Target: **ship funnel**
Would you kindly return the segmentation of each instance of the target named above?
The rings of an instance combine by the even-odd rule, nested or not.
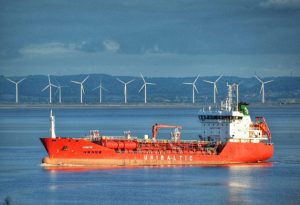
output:
[[[56,138],[55,131],[55,118],[52,113],[52,109],[51,109],[50,113],[50,117],[51,129],[50,127],[51,138]]]

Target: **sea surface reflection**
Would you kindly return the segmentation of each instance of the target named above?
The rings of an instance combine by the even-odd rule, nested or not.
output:
[[[300,198],[300,128],[300,107],[286,107],[284,108],[257,108],[249,110],[255,115],[265,117],[272,131],[273,141],[275,145],[275,152],[273,157],[270,161],[265,163],[198,166],[107,167],[49,167],[41,166],[41,159],[47,155],[38,138],[48,136],[49,126],[49,109],[0,109],[0,200],[0,204],[9,201],[10,204],[50,205],[55,204],[114,204],[157,204],[247,204],[300,204]],[[129,128],[135,136],[142,136],[151,132],[151,125],[157,122],[182,125],[184,129],[182,135],[184,139],[197,139],[198,128],[197,109],[62,109],[54,110],[57,124],[57,136],[83,136],[93,129],[99,129],[104,135],[119,135]],[[161,132],[161,137],[169,133]]]

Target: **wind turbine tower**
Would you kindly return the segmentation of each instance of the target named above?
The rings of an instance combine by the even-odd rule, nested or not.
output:
[[[61,102],[61,90],[62,86],[59,85],[58,87],[59,95],[59,102],[61,105],[62,100]]]
[[[62,92],[61,91],[63,87],[67,87],[68,86],[64,86],[58,85],[57,88],[58,88],[59,96],[59,102],[61,105],[62,101]]]
[[[264,85],[273,81],[274,80],[265,81],[265,82],[256,75],[255,76],[260,83],[261,83],[261,87],[260,92],[262,95],[262,102],[264,105],[265,101],[265,96]]]
[[[196,83],[199,77],[199,75],[198,75],[195,80],[191,83],[182,83],[188,85],[192,85],[192,103],[195,103],[195,90],[198,94],[199,93],[196,86]]]
[[[19,103],[18,97],[19,99],[18,94],[19,96],[18,91],[18,87],[19,83],[20,83],[27,78],[24,78],[18,81],[17,82],[12,80],[8,78],[6,78],[7,80],[15,84],[16,94],[16,98],[15,96],[16,102],[17,103]]]
[[[146,105],[147,101],[147,85],[155,85],[157,84],[153,83],[146,82],[142,74],[141,73],[141,77],[144,83],[140,89],[139,91],[140,93],[143,88],[144,90],[144,102]]]
[[[220,80],[223,75],[219,76],[215,81],[212,81],[204,80],[204,82],[210,83],[214,85],[213,88],[214,102],[215,105],[216,103],[216,94],[218,94],[217,86],[217,82]]]
[[[99,86],[93,89],[94,90],[99,88],[99,102],[102,103],[102,90],[109,91],[107,89],[102,86],[102,83],[101,80]]]
[[[49,103],[52,103],[52,87],[56,87],[57,89],[57,86],[51,83],[50,75],[48,75],[48,82],[49,84],[45,87],[43,88],[42,92],[46,90],[48,87],[49,89]]]
[[[70,81],[76,84],[79,84],[80,86],[80,102],[82,105],[83,101],[83,94],[85,94],[84,87],[83,85],[85,81],[90,77],[88,75],[84,80],[80,82],[76,81]]]
[[[123,84],[124,84],[124,103],[127,104],[127,85],[134,81],[134,79],[127,82],[125,82],[121,80],[118,78],[116,79]]]

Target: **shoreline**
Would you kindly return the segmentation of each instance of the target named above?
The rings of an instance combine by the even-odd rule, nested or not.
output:
[[[142,103],[116,104],[112,103],[108,104],[39,104],[41,103],[33,104],[27,104],[23,103],[17,104],[13,104],[7,103],[9,104],[0,104],[0,109],[24,109],[28,108],[31,109],[38,108],[36,109],[49,108],[59,108],[68,109],[68,108],[72,109],[91,108],[103,109],[116,108],[125,108],[123,109],[132,108],[137,108],[137,109],[141,108],[145,109],[158,108],[175,108],[173,109],[180,108],[196,108],[200,109],[201,108],[209,106],[207,105],[202,104],[180,103],[150,103],[146,104]],[[297,103],[293,104],[281,104],[275,103],[271,104],[271,103],[266,104],[256,103],[249,103],[249,107],[261,108],[270,107],[300,107],[300,104]]]

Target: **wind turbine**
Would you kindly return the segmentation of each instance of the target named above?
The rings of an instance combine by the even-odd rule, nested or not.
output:
[[[157,84],[153,83],[146,82],[142,74],[141,75],[142,79],[144,83],[140,89],[139,92],[141,92],[141,91],[144,87],[144,103],[147,103],[147,85],[155,85]]]
[[[101,80],[99,86],[93,89],[94,90],[98,88],[99,88],[99,102],[102,103],[102,89],[106,91],[109,91],[107,89],[102,86],[102,83]]]
[[[18,84],[22,82],[22,81],[26,79],[27,78],[24,78],[18,81],[17,82],[12,80],[8,78],[6,78],[7,80],[15,84],[16,94],[16,103],[20,102],[18,100]]]
[[[127,101],[127,85],[134,81],[134,79],[127,82],[125,82],[121,80],[118,78],[116,79],[123,84],[124,84],[124,102],[126,105]]]
[[[90,77],[88,75],[84,80],[80,82],[76,81],[70,81],[76,84],[79,84],[80,86],[80,103],[83,103],[83,94],[85,94],[83,83]]]
[[[191,83],[182,83],[188,85],[192,85],[192,103],[195,103],[195,90],[198,94],[199,93],[196,86],[196,83],[199,77],[199,75],[198,75],[195,80]]]
[[[261,82],[261,87],[260,92],[262,95],[262,103],[265,103],[265,96],[264,85],[273,81],[273,80],[266,81],[264,82],[256,75],[254,76],[258,79],[257,80]]]
[[[204,82],[210,83],[214,85],[213,87],[214,95],[214,104],[216,104],[216,94],[218,94],[217,85],[217,83],[223,75],[219,76],[215,81],[212,81],[204,80]]]
[[[66,87],[68,86],[62,86],[58,84],[57,89],[58,87],[59,97],[59,103],[62,103],[62,95],[61,88]]]
[[[49,74],[48,76],[48,80],[49,84],[45,87],[42,89],[42,92],[46,90],[48,87],[49,89],[49,103],[52,103],[52,87],[56,87],[57,89],[57,86],[51,83],[50,76]]]

